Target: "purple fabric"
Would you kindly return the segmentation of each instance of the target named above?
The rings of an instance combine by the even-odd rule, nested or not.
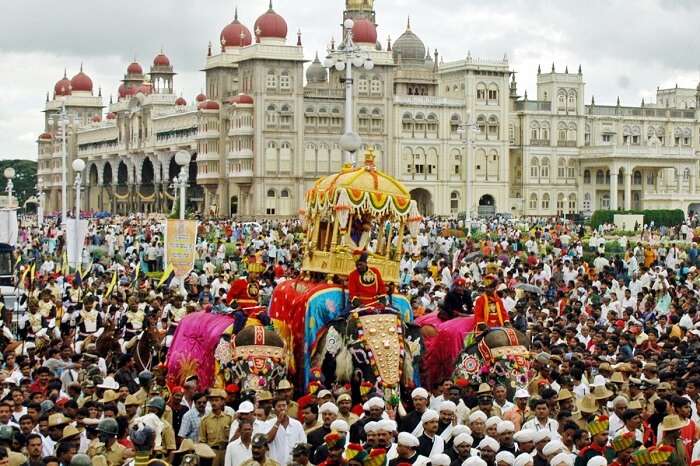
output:
[[[233,317],[203,312],[198,312],[184,316],[175,333],[168,353],[167,364],[169,379],[176,382],[182,363],[190,367],[195,362],[199,381],[199,388],[203,390],[215,384],[215,362],[214,353],[222,335],[233,322]]]

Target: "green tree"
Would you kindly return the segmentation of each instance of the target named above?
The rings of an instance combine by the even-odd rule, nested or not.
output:
[[[0,174],[2,174],[6,168],[11,167],[15,169],[15,177],[13,180],[13,194],[18,200],[19,207],[23,206],[24,202],[30,197],[36,195],[37,191],[37,161],[23,160],[13,159],[15,160],[0,160]],[[6,186],[6,180],[2,179],[0,182],[0,189],[3,189],[2,195]]]

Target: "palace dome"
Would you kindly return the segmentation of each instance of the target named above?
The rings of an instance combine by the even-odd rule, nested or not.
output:
[[[69,80],[64,71],[64,77],[55,84],[54,88],[54,92],[56,96],[62,96],[71,95],[72,86],[71,84],[71,80]]]
[[[106,117],[107,120],[114,120],[116,118],[116,114],[113,112],[109,112]]]
[[[170,60],[165,54],[161,53],[154,58],[153,63],[154,66],[170,66]]]
[[[375,45],[377,42],[377,30],[375,24],[365,18],[360,18],[354,21],[352,30],[353,36],[353,40],[355,43],[370,44]]]
[[[220,105],[216,102],[211,100],[206,100],[208,101],[203,102],[198,105],[198,109],[201,110],[218,110],[220,109]]]
[[[176,100],[175,105],[179,106],[183,106],[187,105],[187,101],[182,97],[178,97]]]
[[[228,99],[227,102],[230,104],[235,104],[250,105],[254,104],[254,100],[250,95],[243,93],[239,93],[239,94]]]
[[[306,71],[306,78],[308,83],[322,83],[327,81],[328,77],[328,73],[319,60],[318,54],[317,52],[315,58]]]
[[[248,28],[238,20],[238,13],[236,8],[234,20],[229,24],[225,26],[220,35],[220,41],[223,47],[229,46],[238,47],[251,45],[252,41],[252,36]]]
[[[200,93],[200,94],[196,96],[196,101],[200,103],[206,101],[207,99],[206,95],[202,93]]]
[[[258,38],[273,38],[286,39],[288,29],[287,24],[283,17],[276,13],[272,8],[272,3],[270,0],[270,5],[268,11],[259,17],[256,21],[254,27],[255,33]]]
[[[130,74],[139,75],[143,74],[143,70],[140,64],[133,62],[128,66],[127,70],[127,74]]]
[[[399,37],[393,45],[393,56],[395,61],[407,62],[412,63],[424,64],[426,55],[426,47],[420,38],[410,29],[410,21],[407,25],[406,31]]]
[[[80,72],[74,76],[71,80],[71,87],[72,91],[79,91],[92,92],[93,88],[93,83],[90,77],[82,71],[82,65]]]

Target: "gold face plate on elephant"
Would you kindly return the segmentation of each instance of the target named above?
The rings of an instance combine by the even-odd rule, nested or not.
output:
[[[371,351],[373,355],[371,359],[375,366],[384,385],[389,386],[398,385],[401,379],[402,357],[403,352],[399,318],[393,314],[378,314],[374,315],[366,315],[358,317],[363,330],[363,338],[366,348]]]
[[[528,350],[523,346],[519,345],[517,346],[507,346],[495,348],[490,348],[490,353],[492,360],[498,359],[504,356],[506,357],[511,355],[516,356],[522,356],[528,354]]]

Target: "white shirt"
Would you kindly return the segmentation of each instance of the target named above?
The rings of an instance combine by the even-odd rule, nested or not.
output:
[[[557,434],[558,430],[558,423],[555,419],[548,418],[545,424],[540,424],[536,417],[524,423],[521,430],[530,429],[537,431],[546,430],[551,433]]]
[[[269,445],[269,457],[281,465],[285,465],[292,462],[292,451],[295,446],[300,443],[306,443],[307,439],[302,425],[298,420],[288,417],[288,423],[287,427],[280,425],[277,430],[276,436]],[[262,433],[266,434],[270,432],[276,423],[277,419],[272,419],[262,424],[259,431],[254,430],[254,433]]]
[[[238,466],[245,461],[252,458],[251,446],[245,447],[240,438],[228,444],[225,455],[225,466]]]

